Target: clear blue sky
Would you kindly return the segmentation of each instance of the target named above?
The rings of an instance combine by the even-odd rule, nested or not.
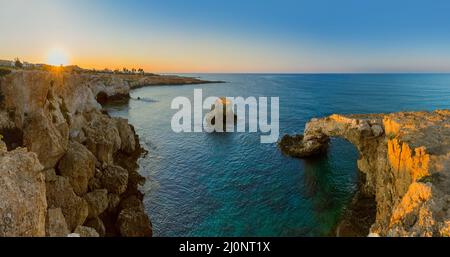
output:
[[[371,1],[357,0],[273,1],[237,1],[233,0],[221,1],[204,0],[190,1],[173,0],[159,1],[117,1],[113,0],[81,1],[54,0],[32,1],[1,1],[0,28],[2,34],[0,48],[0,58],[19,56],[32,61],[45,61],[46,53],[55,47],[64,49],[72,62],[97,68],[105,66],[116,67],[137,65],[149,70],[173,72],[399,72],[450,72],[450,1],[385,0]],[[13,27],[9,21],[22,17]]]

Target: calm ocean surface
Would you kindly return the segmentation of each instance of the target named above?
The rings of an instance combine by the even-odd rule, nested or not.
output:
[[[450,74],[329,74],[313,75],[241,74],[188,74],[209,80],[223,80],[229,83],[181,86],[161,86],[140,88],[131,92],[132,98],[141,100],[130,100],[128,105],[107,107],[111,115],[127,118],[135,127],[142,144],[150,153],[140,161],[141,172],[148,180],[143,189],[146,193],[145,202],[146,209],[152,221],[155,236],[314,236],[327,235],[335,226],[356,189],[357,177],[356,161],[358,154],[352,145],[340,139],[333,139],[327,156],[311,160],[300,160],[283,156],[274,144],[260,144],[260,133],[173,133],[170,124],[172,115],[177,111],[170,108],[171,100],[177,96],[188,96],[192,101],[194,88],[203,88],[203,96],[278,96],[280,103],[280,135],[288,133],[302,133],[305,124],[310,118],[338,113],[394,112],[405,110],[432,110],[438,108],[450,108]]]

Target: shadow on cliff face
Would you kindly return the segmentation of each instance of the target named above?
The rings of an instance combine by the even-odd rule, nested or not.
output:
[[[0,131],[0,135],[2,135],[2,141],[4,141],[7,147],[7,150],[10,151],[22,146],[23,146],[23,132],[21,129],[17,128],[1,128]]]
[[[365,175],[358,170],[356,162],[359,157],[359,153],[355,146],[346,140],[341,138],[332,138],[328,150],[322,155],[316,155],[302,160],[304,169],[305,195],[311,199],[313,210],[321,223],[325,223],[334,228],[326,235],[333,236],[367,236],[371,225],[375,222],[376,208],[375,199],[373,195],[367,195],[362,189],[365,182]]]
[[[97,102],[101,104],[101,105],[105,105],[103,104],[107,103],[108,99],[108,97],[107,93],[103,92],[99,92],[96,97]]]
[[[4,128],[0,128],[0,139],[5,142],[8,151],[10,151],[22,146],[23,146],[23,130],[16,127],[2,127]],[[13,121],[14,120],[16,115],[16,111],[15,108],[5,108],[4,102],[5,98],[1,85],[2,81],[0,79],[0,110],[4,110],[6,113],[9,119]]]
[[[119,105],[124,104],[128,104],[130,97],[130,95],[128,94],[118,94],[107,96],[109,95],[105,92],[102,91],[98,93],[95,98],[96,98],[97,102],[103,106],[108,105],[115,105],[113,104]]]
[[[376,215],[376,201],[375,196],[364,192],[363,187],[365,184],[365,174],[359,172],[359,191],[355,195],[352,201],[348,206],[345,211],[342,219],[334,231],[334,235],[338,237],[358,237],[367,236],[370,231],[370,227],[375,223]]]

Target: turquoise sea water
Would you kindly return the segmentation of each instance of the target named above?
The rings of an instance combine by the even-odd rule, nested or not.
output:
[[[274,144],[260,144],[260,133],[173,133],[170,124],[172,115],[177,111],[170,108],[171,100],[177,96],[188,96],[192,101],[194,88],[203,88],[203,96],[278,96],[280,103],[280,135],[287,133],[302,133],[305,124],[310,118],[338,113],[395,112],[405,110],[432,110],[438,108],[450,108],[450,74],[323,74],[317,75],[291,74],[188,74],[205,79],[225,81],[229,83],[181,86],[161,86],[140,88],[131,92],[132,98],[142,100],[132,100],[126,105],[109,107],[110,114],[127,118],[134,125],[143,145],[150,153],[140,161],[142,174],[147,178],[145,202],[146,209],[152,221],[155,236],[317,236],[326,235],[333,229],[356,189],[357,177],[356,161],[358,154],[352,145],[341,139],[333,139],[327,156],[308,160],[301,160],[283,156]]]

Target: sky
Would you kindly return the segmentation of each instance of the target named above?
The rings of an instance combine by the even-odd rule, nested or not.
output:
[[[172,0],[147,1],[89,0],[0,0],[0,59],[12,59],[16,57],[34,63],[75,64],[85,68],[142,68],[147,71],[164,73],[203,72],[321,73],[332,72],[450,72],[450,1],[440,0],[309,0],[259,0],[238,1],[234,0],[198,0],[194,1]]]

